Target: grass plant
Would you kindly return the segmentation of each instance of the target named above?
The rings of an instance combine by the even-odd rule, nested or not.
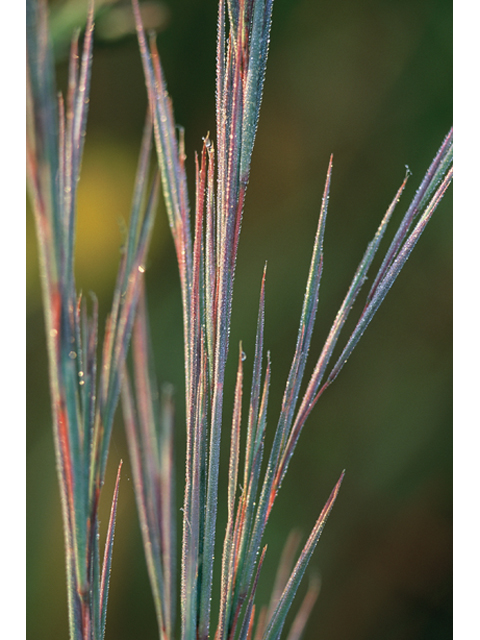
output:
[[[267,427],[271,364],[264,337],[267,266],[259,280],[259,309],[248,412],[244,412],[244,353],[240,342],[231,425],[224,400],[237,252],[268,56],[273,0],[220,0],[218,9],[215,136],[206,133],[200,153],[195,156],[195,203],[189,204],[183,130],[177,128],[154,37],[145,35],[138,0],[132,3],[149,104],[142,142],[126,243],[123,247],[111,312],[107,319],[100,360],[97,366],[98,310],[94,296],[90,305],[76,289],[74,271],[76,199],[86,124],[92,54],[94,5],[90,5],[81,56],[77,31],[71,45],[67,97],[57,96],[52,53],[48,33],[46,1],[27,0],[28,71],[27,128],[27,174],[39,248],[48,352],[54,439],[64,527],[70,631],[71,639],[96,640],[104,637],[121,462],[117,476],[103,558],[100,553],[98,507],[104,481],[114,416],[121,397],[139,518],[160,639],[273,640],[283,636],[287,615],[343,481],[342,471],[298,557],[295,535],[287,542],[268,607],[259,608],[254,599],[267,548],[264,538],[266,526],[305,422],[320,397],[338,375],[399,274],[452,180],[453,131],[448,132],[401,222],[366,295],[364,306],[350,334],[338,341],[410,175],[409,169],[365,252],[308,380],[305,375],[317,310],[323,265],[323,244],[334,158],[329,161],[295,349],[276,426]],[[183,310],[186,438],[183,522],[178,570],[174,473],[174,405],[171,387],[157,388],[143,272],[161,186],[178,262]],[[217,522],[221,441],[230,435],[227,523]],[[313,580],[286,637],[300,638],[320,586]],[[219,611],[211,611],[215,570],[219,576]],[[215,562],[217,540],[223,540],[221,561]],[[272,429],[272,445],[266,448],[266,428]],[[159,165],[151,169],[154,145]],[[131,340],[132,368],[126,362]]]

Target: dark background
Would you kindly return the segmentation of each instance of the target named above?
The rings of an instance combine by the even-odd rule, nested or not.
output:
[[[268,260],[265,346],[271,351],[273,373],[270,397],[269,426],[273,431],[294,346],[329,153],[334,152],[334,168],[325,240],[325,262],[318,317],[311,352],[310,372],[360,258],[409,166],[413,173],[384,248],[452,121],[452,3],[436,0],[387,0],[323,2],[316,0],[276,0],[264,98],[247,199],[235,286],[229,379],[225,408],[225,442],[231,417],[232,379],[239,339],[243,339],[247,377],[252,364],[259,287],[264,260]],[[452,637],[451,574],[452,531],[451,444],[451,220],[452,198],[448,193],[386,300],[341,375],[317,405],[306,425],[265,534],[269,545],[257,600],[266,603],[282,546],[292,527],[298,527],[306,538],[341,471],[347,469],[342,489],[308,570],[321,574],[322,589],[304,638],[334,640],[440,640]],[[134,35],[112,36],[113,14],[106,12],[97,21],[90,110],[78,210],[77,286],[98,293],[103,319],[110,305],[122,236],[120,220],[127,220],[146,102],[140,58]],[[63,539],[51,430],[46,353],[32,215],[27,221],[27,509],[27,635],[32,640],[66,638],[68,634]],[[186,127],[187,165],[192,190],[193,157],[208,129],[213,132],[216,3],[212,0],[167,0],[150,4],[150,16],[159,31],[159,48],[178,123]],[[157,632],[138,525],[123,430],[118,417],[112,439],[104,500],[104,525],[119,457],[125,461],[121,484],[107,626],[107,640],[155,639]],[[181,507],[184,435],[181,309],[175,257],[162,204],[146,271],[159,381],[171,381],[177,390],[178,503]],[[55,26],[59,87],[64,87],[66,75],[61,39],[70,34],[69,15],[57,16]],[[224,511],[219,512],[219,534],[224,530]]]

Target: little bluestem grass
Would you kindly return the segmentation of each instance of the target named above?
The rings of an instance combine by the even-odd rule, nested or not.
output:
[[[92,312],[89,316],[85,298],[76,293],[74,273],[76,194],[82,157],[88,101],[93,30],[93,4],[90,8],[81,60],[78,65],[78,33],[73,39],[71,48],[68,93],[66,103],[55,91],[53,62],[48,40],[46,3],[27,2],[28,59],[27,138],[27,171],[29,191],[33,206],[39,247],[49,360],[50,384],[56,459],[62,502],[66,557],[70,632],[72,638],[102,638],[105,630],[107,600],[119,477],[118,473],[102,567],[100,562],[98,509],[100,494],[104,479],[114,415],[120,391],[121,374],[129,343],[158,194],[158,178],[149,189],[143,158],[148,152],[149,139],[144,143],[133,202],[128,241],[120,265],[111,312],[107,321],[100,365],[97,374],[97,301],[92,299]]]
[[[90,4],[80,64],[78,34],[72,39],[67,97],[56,96],[53,60],[48,37],[46,1],[27,0],[27,174],[38,239],[49,360],[54,439],[64,523],[70,632],[71,639],[94,640],[104,637],[120,469],[119,465],[103,557],[100,561],[98,505],[104,478],[114,418],[120,392],[142,537],[161,639],[267,640],[280,638],[295,595],[340,489],[341,474],[296,561],[297,539],[291,537],[280,563],[269,606],[257,613],[256,590],[267,548],[264,531],[304,424],[315,404],[343,367],[404,265],[452,179],[452,131],[448,133],[405,214],[367,294],[364,308],[338,356],[332,361],[334,350],[408,179],[409,169],[362,259],[308,381],[304,379],[317,310],[323,265],[323,244],[333,166],[330,158],[294,353],[270,450],[265,450],[271,370],[270,355],[265,349],[266,265],[262,275],[248,415],[242,415],[244,354],[240,343],[230,435],[227,514],[219,573],[219,611],[212,612],[216,544],[222,530],[217,521],[221,440],[226,427],[224,396],[237,253],[268,56],[273,0],[219,0],[216,71],[216,135],[205,134],[201,153],[195,156],[195,203],[189,205],[183,131],[177,127],[154,37],[145,35],[138,0],[132,2],[149,103],[132,203],[127,241],[123,251],[97,372],[98,309],[94,298],[90,315],[84,297],[76,292],[74,270],[76,199],[86,125],[92,54],[94,6]],[[186,429],[185,477],[180,567],[176,566],[173,396],[170,387],[157,390],[143,273],[161,184],[178,263],[183,309]],[[314,578],[290,628],[289,640],[299,639],[320,587]],[[158,162],[149,181],[153,141]],[[127,354],[132,334],[132,372],[128,369]]]

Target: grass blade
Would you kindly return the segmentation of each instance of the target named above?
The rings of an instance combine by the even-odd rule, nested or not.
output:
[[[305,545],[281,596],[277,606],[272,616],[265,632],[263,636],[263,640],[275,640],[279,638],[284,626],[286,616],[295,596],[299,584],[305,571],[306,567],[322,533],[326,520],[332,508],[344,477],[344,471],[334,488],[317,521]]]
[[[317,578],[313,578],[310,583],[308,590],[293,622],[286,640],[300,640],[300,639],[307,624],[309,616],[318,597],[320,589],[320,580]]]
[[[276,475],[275,486],[279,486],[284,478],[290,460],[302,428],[309,414],[318,399],[317,392],[342,329],[362,286],[366,279],[368,270],[374,258],[397,203],[406,185],[409,174],[408,171],[403,182],[398,190],[365,253],[357,269],[353,279],[333,324],[319,358],[316,364],[293,424],[288,434],[288,439],[283,451]],[[293,420],[293,408],[290,403],[291,409],[289,419]]]
[[[385,260],[381,268],[372,288],[361,316],[345,347],[330,373],[326,382],[320,393],[335,379],[369,324],[403,267],[450,184],[453,178],[453,169],[451,165],[453,157],[453,140],[451,131],[442,145],[432,166],[427,173],[415,198],[405,217],[400,229],[406,234],[408,230],[405,220],[421,215],[414,229],[406,239],[403,237],[394,239],[391,246],[395,248],[386,270]],[[420,198],[418,194],[424,192],[430,194],[435,190],[429,202],[425,204],[425,198]],[[425,206],[424,210],[420,213],[420,206],[423,202]],[[401,247],[397,248],[398,242],[402,242]],[[435,166],[439,167],[435,170],[431,170]]]
[[[120,461],[117,474],[109,521],[106,540],[101,578],[100,595],[101,630],[101,637],[103,638],[105,634],[106,618],[109,584],[110,580],[113,544],[118,498],[120,475],[123,461]]]
[[[333,159],[330,159],[314,245],[299,329],[296,348],[285,390],[281,412],[274,438],[257,508],[253,525],[249,535],[249,545],[241,579],[242,591],[250,583],[264,532],[278,488],[279,475],[278,471],[282,453],[286,440],[289,426],[293,418],[293,412],[300,387],[310,344],[318,301],[318,296],[322,270],[323,258],[323,242]]]
[[[387,270],[390,268],[402,245],[414,219],[423,208],[428,200],[432,195],[447,171],[453,159],[453,128],[448,133],[422,181],[422,182],[403,219],[387,252],[368,295],[366,305],[370,302],[379,284],[383,279]]]
[[[243,386],[243,354],[242,343],[240,343],[235,393],[231,440],[229,468],[228,503],[228,516],[222,556],[222,568],[219,621],[215,636],[217,640],[225,637],[227,613],[231,608],[232,604],[234,569],[236,563],[235,526],[235,501],[237,489],[240,447],[241,409]]]
[[[147,565],[156,611],[160,637],[167,639],[171,637],[175,622],[175,547],[174,543],[175,529],[173,471],[173,406],[170,388],[164,388],[159,407],[157,386],[151,354],[152,350],[147,318],[145,294],[142,288],[134,330],[133,347],[135,374],[136,404],[127,371],[124,376],[122,392],[124,418],[134,481],[135,492]]]

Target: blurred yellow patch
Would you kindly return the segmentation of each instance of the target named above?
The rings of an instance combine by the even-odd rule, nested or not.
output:
[[[120,257],[120,250],[125,242],[135,178],[138,151],[108,139],[94,139],[90,145],[87,138],[78,195],[78,207],[76,253],[76,267],[77,289],[81,289],[85,292],[91,290],[101,295],[103,291],[113,290]]]
[[[77,225],[76,234],[75,271],[77,290],[85,293],[92,291],[100,297],[112,295],[119,263],[121,249],[126,239],[129,218],[139,150],[133,146],[123,145],[109,138],[98,138],[94,134],[87,138],[78,191]],[[28,206],[27,215],[27,302],[30,312],[37,307],[41,301],[39,287],[38,271],[39,267],[33,216]],[[163,238],[168,237],[166,221],[161,211],[163,203],[161,202],[157,215],[151,247],[150,256],[158,252]]]

